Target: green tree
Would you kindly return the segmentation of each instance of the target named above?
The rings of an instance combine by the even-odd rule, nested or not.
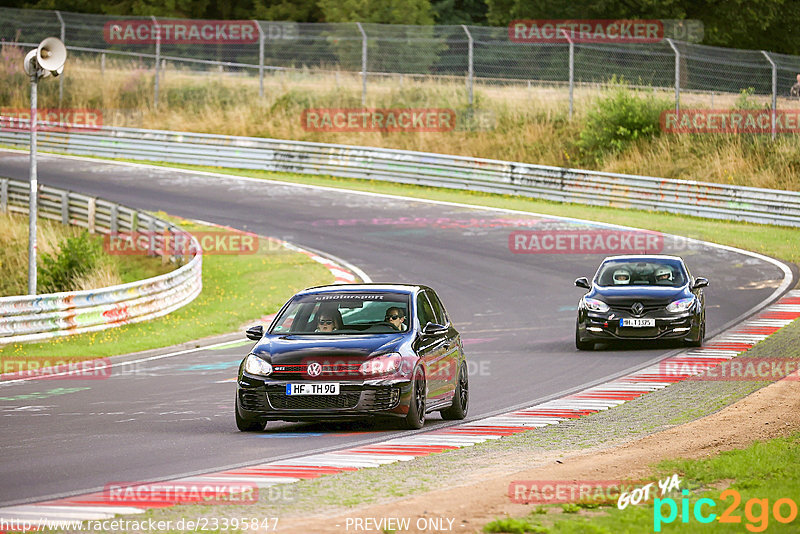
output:
[[[389,24],[422,25],[433,25],[433,11],[429,0],[319,0],[318,5],[322,11],[324,22],[367,22]]]

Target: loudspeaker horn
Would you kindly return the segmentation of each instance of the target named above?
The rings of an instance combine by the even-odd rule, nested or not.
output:
[[[67,55],[67,49],[60,39],[53,37],[48,37],[40,43],[36,51],[36,58],[41,68],[52,73],[57,76],[64,65]]]

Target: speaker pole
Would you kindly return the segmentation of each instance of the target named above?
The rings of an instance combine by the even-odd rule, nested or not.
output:
[[[31,76],[31,100],[30,123],[30,158],[29,181],[30,188],[29,197],[29,235],[28,266],[28,295],[37,295],[37,232],[38,198],[37,153],[37,90],[39,73],[35,72]]]

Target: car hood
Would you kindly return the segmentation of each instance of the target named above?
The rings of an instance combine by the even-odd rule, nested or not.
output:
[[[687,297],[692,295],[685,286],[677,288],[673,287],[645,286],[630,286],[620,287],[594,286],[588,296],[592,298],[597,298],[605,302],[610,305],[621,305],[630,304],[634,302],[649,302],[655,304],[666,304],[683,297]]]
[[[338,358],[365,360],[374,355],[397,351],[406,336],[395,333],[388,334],[364,335],[349,336],[345,335],[322,336],[300,335],[266,335],[253,350],[254,354],[267,358],[274,364],[297,364],[302,363],[311,357]]]

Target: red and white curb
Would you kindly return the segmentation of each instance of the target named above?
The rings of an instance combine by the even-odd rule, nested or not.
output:
[[[738,355],[800,317],[800,290],[787,292],[783,298],[754,317],[711,340],[703,347],[686,351],[631,374],[558,399],[477,421],[364,446],[201,475],[170,481],[172,485],[212,486],[216,484],[254,484],[261,488],[397,462],[464,447],[599,412],[688,378],[702,368],[709,368]],[[0,520],[26,520],[34,523],[44,520],[82,520],[109,519],[118,514],[144,513],[148,508],[168,507],[179,503],[160,499],[156,502],[125,506],[118,502],[110,503],[102,492],[32,504],[0,508]],[[682,363],[690,363],[686,373],[664,371],[665,362],[679,368]]]

